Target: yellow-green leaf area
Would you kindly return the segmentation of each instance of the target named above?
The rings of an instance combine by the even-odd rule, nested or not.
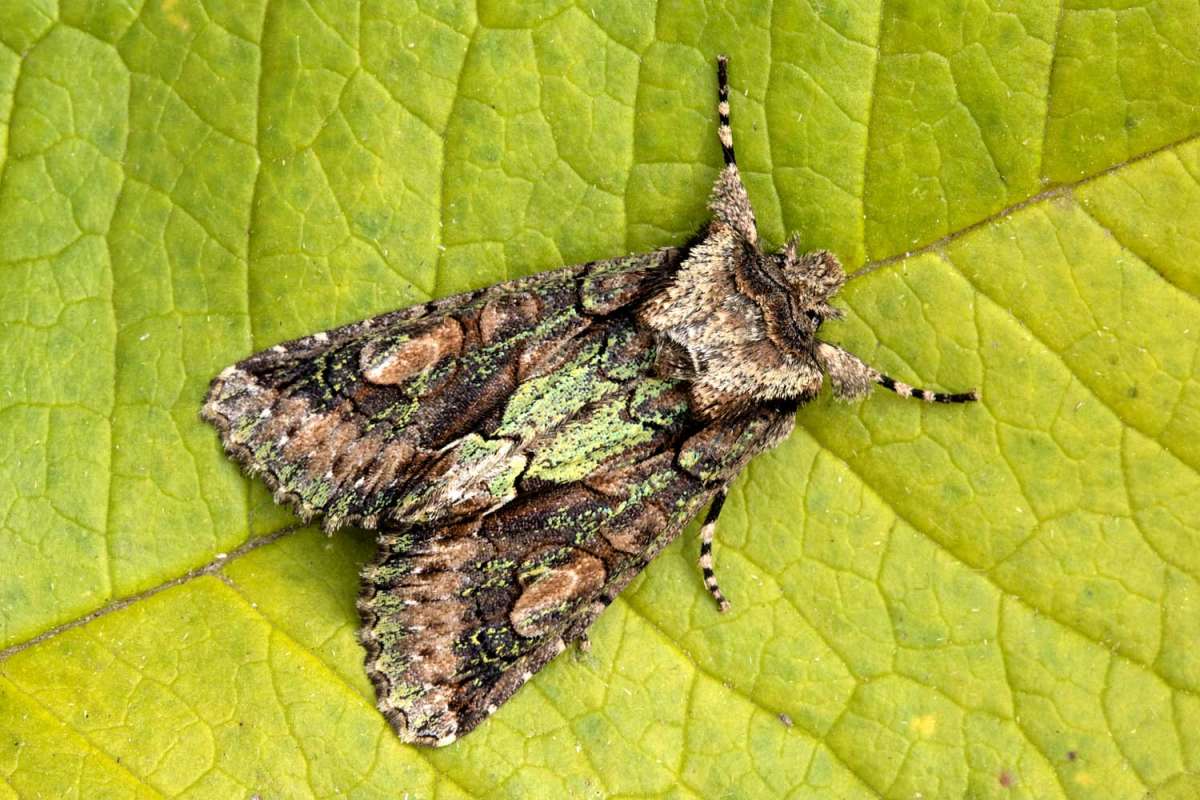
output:
[[[1200,115],[1199,8],[1188,0],[946,0],[626,2],[122,2],[0,3],[0,614],[0,797],[385,797],[1194,798],[1200,791]],[[714,57],[730,54],[737,153],[767,247],[795,232],[803,247],[832,249],[855,275],[836,302],[847,316],[821,332],[901,380],[938,389],[981,389],[980,404],[931,407],[882,392],[852,405],[822,395],[799,412],[794,434],[736,481],[717,527],[716,569],[733,610],[718,615],[700,580],[694,527],[669,546],[593,626],[590,652],[564,652],[468,738],[436,752],[399,744],[375,706],[356,637],[358,573],[374,552],[370,533],[306,528],[228,461],[197,413],[209,379],[229,363],[287,338],[542,269],[684,243],[700,226],[721,155],[715,136]],[[619,425],[567,439],[545,470],[581,475]]]

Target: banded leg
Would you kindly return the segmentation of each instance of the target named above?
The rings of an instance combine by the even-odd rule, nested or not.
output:
[[[717,603],[720,612],[725,612],[730,608],[730,604],[721,591],[718,584],[713,567],[712,547],[717,520],[725,500],[727,492],[724,487],[717,492],[712,501],[700,532],[700,553],[698,561],[702,571],[705,585],[707,589]]]

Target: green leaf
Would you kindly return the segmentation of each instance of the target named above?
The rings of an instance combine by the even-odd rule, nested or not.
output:
[[[1192,798],[1200,791],[1200,60],[1194,47],[1200,12],[1191,0],[789,2],[530,2],[97,3],[0,3],[0,509],[0,797],[562,796]],[[595,625],[591,652],[561,656],[470,737],[438,752],[399,745],[374,707],[355,636],[356,573],[373,549],[367,533],[305,530],[229,462],[196,414],[208,380],[226,364],[281,340],[428,298],[559,265],[680,242],[699,225],[719,160],[713,110],[714,56],[731,53],[735,137],[764,238],[832,249],[857,273],[839,301],[849,315],[827,334],[903,380],[952,390],[981,387],[981,404],[934,408],[881,393],[851,406],[823,397],[801,410],[797,433],[738,480],[719,525],[716,562],[734,611],[718,616],[699,579],[692,532],[670,547]]]

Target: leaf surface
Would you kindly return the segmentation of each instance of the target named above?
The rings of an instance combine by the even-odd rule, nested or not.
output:
[[[557,797],[564,796],[1186,798],[1200,794],[1200,62],[1195,46],[1200,8],[1189,0],[754,2],[530,2],[94,3],[66,0],[0,6],[0,481],[0,797]],[[720,157],[713,126],[713,58],[730,53],[737,148],[765,240],[833,249],[856,274],[839,300],[848,317],[826,334],[904,381],[951,390],[981,387],[981,404],[932,408],[881,393],[852,406],[823,397],[803,409],[791,440],[753,463],[735,486],[718,527],[717,567],[734,611],[718,616],[697,575],[695,537],[685,534],[597,622],[588,655],[564,654],[466,740],[436,752],[399,745],[374,708],[355,634],[356,571],[372,555],[369,535],[305,530],[225,459],[197,412],[208,379],[227,363],[282,340],[426,299],[573,262],[682,242],[699,224]]]

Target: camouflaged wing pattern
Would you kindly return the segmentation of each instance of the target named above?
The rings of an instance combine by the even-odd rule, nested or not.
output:
[[[227,452],[306,519],[321,515],[328,531],[349,524],[382,529],[377,559],[363,572],[361,636],[381,709],[402,739],[436,746],[472,729],[567,643],[581,637],[596,616],[751,456],[786,436],[792,425],[791,409],[762,409],[731,424],[701,421],[690,414],[687,384],[655,376],[655,338],[634,312],[679,268],[680,250],[664,251],[570,267],[371,319],[276,346],[227,369],[214,381],[202,415],[218,427]]]
[[[212,384],[201,416],[218,427],[225,450],[252,475],[263,477],[279,502],[290,505],[305,521],[320,515],[328,532],[348,524],[371,529],[469,518],[506,503],[513,495],[516,480],[531,463],[533,442],[617,388],[612,374],[631,375],[646,356],[646,342],[627,327],[610,326],[610,318],[653,289],[679,256],[674,248],[650,254],[569,267],[384,315],[272,347],[223,371]],[[534,468],[549,471],[548,454]]]
[[[226,450],[306,519],[321,515],[328,531],[349,524],[380,530],[378,557],[364,572],[360,602],[367,670],[376,687],[380,707],[402,740],[443,746],[477,725],[566,644],[581,637],[595,617],[711,498],[698,558],[706,586],[720,609],[728,607],[712,568],[713,531],[727,485],[753,455],[775,445],[791,431],[794,408],[817,395],[827,374],[838,397],[862,397],[875,385],[928,402],[967,403],[978,395],[931,392],[896,381],[841,348],[816,338],[822,322],[840,314],[829,302],[846,278],[830,252],[800,253],[793,240],[777,253],[761,252],[751,205],[734,156],[726,65],[718,59],[718,137],[725,162],[708,203],[713,218],[688,247],[570,267],[363,321],[272,348],[227,369],[214,381],[201,414],[218,428]]]

